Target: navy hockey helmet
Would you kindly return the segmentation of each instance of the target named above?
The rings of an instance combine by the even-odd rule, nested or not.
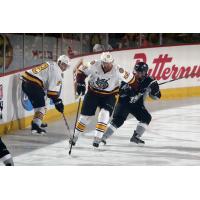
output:
[[[134,70],[137,72],[146,72],[147,74],[148,69],[148,65],[146,63],[142,62],[138,62],[134,67]]]

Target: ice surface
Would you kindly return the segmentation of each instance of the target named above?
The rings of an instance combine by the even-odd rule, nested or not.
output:
[[[34,136],[30,136],[27,130],[12,137],[12,141],[16,146],[12,149],[15,165],[25,166],[30,165],[44,166],[79,165],[89,166],[96,165],[107,165],[105,166],[114,165],[141,165],[143,166],[154,165],[158,166],[163,165],[167,166],[172,165],[188,165],[200,165],[200,105],[192,105],[176,108],[152,112],[151,113],[153,118],[151,123],[144,135],[143,138],[145,140],[146,144],[142,146],[130,143],[129,140],[136,126],[137,122],[134,118],[127,120],[123,126],[117,130],[115,134],[108,140],[106,146],[101,145],[99,149],[94,149],[92,146],[94,131],[90,131],[78,139],[77,145],[73,148],[71,157],[68,155],[69,147],[68,142],[65,138],[65,131],[60,124],[65,124],[62,120],[54,123],[48,128],[54,131],[53,132],[44,137]],[[22,152],[20,152],[20,148],[24,148]]]

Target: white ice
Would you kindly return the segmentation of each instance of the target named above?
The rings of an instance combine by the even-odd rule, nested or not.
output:
[[[55,143],[15,156],[14,159],[15,165],[26,166],[30,165],[39,166],[43,165],[48,166],[75,165],[82,165],[86,166],[97,165],[115,165],[119,166],[124,165],[126,166],[131,165],[140,165],[144,166],[153,165],[157,166],[164,165],[164,166],[175,165],[181,166],[186,165],[200,165],[200,105],[194,105],[188,106],[158,111],[156,111],[151,113],[153,118],[151,123],[143,137],[146,143],[142,147],[129,142],[130,137],[131,137],[136,126],[137,122],[134,118],[127,120],[123,126],[117,130],[117,132],[107,141],[107,145],[101,145],[99,149],[94,149],[92,146],[94,131],[86,133],[85,136],[79,138],[77,145],[73,147],[71,156],[68,155],[69,147],[68,142],[65,140]]]

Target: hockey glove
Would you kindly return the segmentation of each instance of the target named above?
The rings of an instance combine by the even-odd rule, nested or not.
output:
[[[152,94],[153,93],[155,93],[159,91],[159,86],[156,80],[155,82],[153,82],[150,86]]]
[[[151,92],[149,93],[153,96],[155,96],[159,98],[161,97],[161,95],[158,83],[157,82],[156,80],[155,82],[150,85]]]
[[[53,99],[53,103],[55,104],[55,108],[60,112],[63,113],[64,111],[64,106],[62,100],[63,99],[58,98],[57,99]]]
[[[77,83],[76,91],[78,95],[84,95],[86,90],[86,88],[85,83]]]
[[[131,92],[131,88],[128,83],[124,82],[122,82],[119,89],[119,95],[121,98],[128,97],[130,96]]]

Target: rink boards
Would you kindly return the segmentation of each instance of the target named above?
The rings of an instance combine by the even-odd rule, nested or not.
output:
[[[150,68],[149,73],[157,79],[159,83],[178,78],[183,77],[182,79],[169,83],[165,84],[160,87],[162,92],[162,100],[188,98],[198,96],[200,96],[200,71],[199,67],[200,60],[199,55],[200,49],[200,45],[184,45],[182,46],[174,46],[153,48],[137,49],[132,49],[120,51],[113,51],[112,54],[116,63],[127,69],[127,71],[131,72],[136,61],[146,61],[149,65]],[[26,96],[22,93],[20,75],[22,72],[16,72],[16,73],[1,77],[0,82],[0,101],[3,101],[2,119],[0,119],[0,135],[5,134],[13,130],[21,129],[27,127],[30,123],[33,114],[33,110]],[[62,87],[61,97],[64,101],[66,114],[69,116],[75,112],[77,108],[74,92],[73,73],[73,67],[82,59],[86,63],[95,59],[99,59],[100,54],[94,54],[72,59],[72,68],[64,73],[64,81]],[[58,119],[60,115],[54,108],[51,102],[47,99],[47,105],[48,113],[45,117],[47,121]]]

